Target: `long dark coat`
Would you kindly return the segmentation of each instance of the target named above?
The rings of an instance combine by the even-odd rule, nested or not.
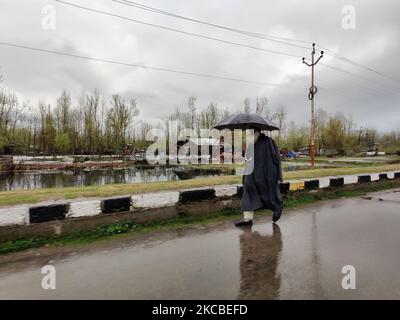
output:
[[[241,211],[252,211],[265,208],[270,209],[274,211],[283,206],[282,196],[280,190],[278,182],[282,180],[282,173],[279,149],[274,140],[262,134],[261,134],[254,145],[254,155],[247,152],[246,159],[250,159],[254,157],[254,167],[252,173],[246,175],[246,171],[249,172],[249,164],[247,165],[243,179],[243,194],[241,202]]]

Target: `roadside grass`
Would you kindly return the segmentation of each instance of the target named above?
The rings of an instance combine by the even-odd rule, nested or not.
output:
[[[228,175],[226,176],[217,176],[177,181],[127,184],[121,184],[99,185],[80,187],[52,188],[48,188],[32,190],[26,190],[6,191],[0,192],[0,206],[14,205],[40,202],[50,200],[59,200],[63,199],[67,200],[79,198],[102,197],[108,197],[122,195],[140,194],[142,193],[177,190],[228,184],[241,184],[242,176]],[[328,168],[320,168],[287,172],[283,173],[285,180],[310,178],[330,176],[356,174],[392,171],[400,170],[400,164],[360,167]]]
[[[132,221],[128,220],[112,224],[100,226],[93,230],[72,233],[67,235],[50,237],[36,237],[19,239],[0,243],[0,255],[21,251],[32,248],[36,248],[44,246],[81,245],[90,243],[95,241],[111,239],[120,236],[124,236],[160,230],[166,230],[175,229],[190,225],[196,225],[209,223],[217,221],[231,220],[235,218],[239,218],[241,214],[240,209],[227,209],[218,212],[197,216],[192,216],[180,215],[174,218],[162,221],[153,222],[142,224],[136,224]],[[391,180],[387,181],[374,182],[358,185],[347,185],[340,188],[333,188],[321,189],[315,192],[307,192],[301,191],[290,193],[284,197],[284,202],[285,208],[298,207],[324,200],[328,200],[340,198],[346,198],[360,196],[370,192],[378,191],[400,187],[400,180]],[[260,210],[256,215],[266,215],[271,213],[265,210]]]

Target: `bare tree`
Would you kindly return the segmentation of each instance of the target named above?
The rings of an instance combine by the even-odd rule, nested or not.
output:
[[[280,105],[273,114],[272,118],[276,121],[279,129],[280,130],[283,128],[284,122],[286,118],[287,114],[285,107],[282,105]]]
[[[266,108],[267,104],[267,99],[264,95],[263,97],[257,97],[256,108],[256,113],[262,115],[264,111],[267,112]]]
[[[44,101],[33,107],[27,102],[20,103],[16,95],[1,87],[0,92],[0,152],[36,152],[51,153],[56,152],[62,154],[88,151],[86,152],[102,154],[110,151],[121,152],[130,141],[135,149],[144,148],[150,144],[146,139],[146,133],[150,128],[155,128],[158,124],[150,123],[133,119],[139,112],[139,107],[134,99],[126,101],[118,95],[113,96],[110,103],[106,103],[98,91],[82,94],[77,105],[74,105],[68,92],[64,90],[53,108]],[[400,154],[400,132],[380,133],[370,128],[359,128],[354,122],[352,117],[339,113],[333,116],[320,109],[316,112],[317,138],[318,147],[330,150],[335,150],[339,154],[352,154],[368,149],[375,149],[378,144],[382,151]],[[215,102],[211,102],[207,107],[201,110],[196,107],[196,97],[189,97],[183,108],[178,108],[165,119],[178,121],[178,129],[191,127],[195,129],[210,128],[224,118],[230,115],[231,111],[227,108],[222,108]],[[286,109],[280,105],[273,113],[267,106],[267,97],[257,97],[256,106],[256,112],[265,115],[274,121],[281,130],[276,136],[279,146],[296,150],[308,146],[310,130],[307,126],[297,126],[293,123],[286,124]],[[244,112],[251,112],[251,100],[247,97],[244,101]]]
[[[321,109],[318,109],[315,114],[315,118],[316,136],[316,142],[317,146],[318,154],[321,154],[322,142],[322,134],[328,120],[328,114],[325,110]]]
[[[116,152],[120,151],[124,148],[126,143],[127,137],[128,128],[133,117],[139,115],[139,108],[137,104],[135,99],[131,99],[128,104],[117,94],[112,96],[111,107],[108,113],[107,118],[107,122],[108,126],[112,131],[112,136],[114,139],[114,148]]]
[[[188,98],[187,108],[188,107],[191,119],[191,125],[193,129],[195,128],[196,112],[196,107],[195,105],[197,98],[193,96],[192,96]]]
[[[4,81],[4,76],[3,78],[2,74],[0,74],[0,83]],[[0,68],[1,68],[1,67],[0,66]]]
[[[57,124],[57,128],[59,132],[63,133],[67,133],[69,128],[70,120],[71,100],[69,93],[65,90],[64,89],[61,95],[57,100],[56,111],[56,116],[55,114]]]
[[[280,105],[273,114],[272,118],[276,121],[277,127],[278,125],[279,130],[277,134],[277,140],[278,144],[279,144],[281,140],[281,136],[282,132],[281,131],[283,128],[285,119],[287,114],[284,106],[282,105]]]
[[[244,103],[244,113],[250,113],[250,106],[251,102],[250,98],[245,98]]]

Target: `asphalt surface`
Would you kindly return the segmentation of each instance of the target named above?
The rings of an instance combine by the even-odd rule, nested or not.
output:
[[[270,215],[258,216],[252,228],[236,229],[230,221],[187,227],[172,231],[160,231],[142,235],[131,235],[78,247],[42,248],[0,257],[0,298],[43,299],[247,299],[400,299],[400,190],[392,190],[358,198],[335,200],[286,211],[277,225],[272,224]],[[44,265],[54,265],[56,273],[56,290],[44,290],[41,285],[44,275],[41,271]],[[344,265],[352,265],[355,269],[355,289],[343,289],[342,280],[346,275],[341,272]]]

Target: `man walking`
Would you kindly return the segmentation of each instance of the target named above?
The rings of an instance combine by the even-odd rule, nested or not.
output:
[[[245,158],[248,163],[243,180],[243,194],[241,202],[241,209],[243,212],[243,219],[235,222],[235,226],[245,226],[253,224],[254,211],[260,209],[269,209],[273,211],[273,222],[279,221],[283,208],[283,201],[279,186],[279,181],[282,181],[282,173],[279,149],[274,140],[261,133],[260,129],[254,129],[254,151],[250,155],[248,151]],[[246,172],[249,167],[251,161],[253,161],[253,168],[252,172]]]

